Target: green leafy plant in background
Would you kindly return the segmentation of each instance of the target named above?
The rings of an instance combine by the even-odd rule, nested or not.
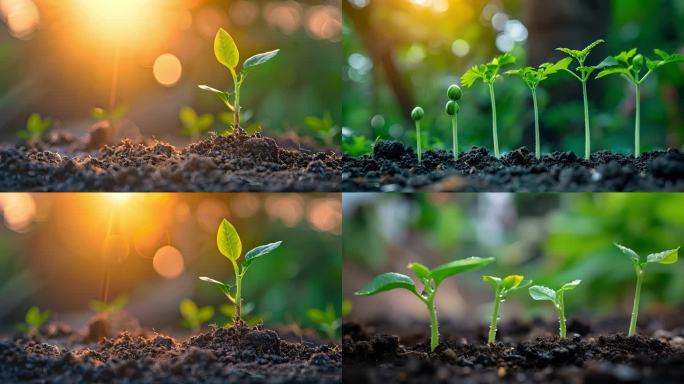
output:
[[[597,69],[602,69],[596,77],[598,79],[610,75],[622,75],[635,86],[635,103],[636,107],[635,116],[635,147],[634,156],[639,157],[641,153],[640,148],[640,120],[641,116],[640,103],[641,100],[640,89],[641,84],[657,69],[667,64],[680,62],[684,61],[684,56],[678,53],[670,54],[664,51],[657,49],[653,52],[660,57],[660,60],[652,60],[637,53],[637,49],[635,48],[628,51],[623,51],[619,55],[606,58],[603,62],[596,66]],[[643,76],[641,74],[645,63],[647,71]]]
[[[461,77],[461,81],[465,86],[469,88],[473,86],[478,79],[488,85],[491,102],[492,114],[492,131],[495,157],[500,158],[498,136],[496,105],[494,90],[494,82],[501,77],[500,70],[504,67],[515,63],[516,58],[507,52],[505,54],[494,58],[490,63],[474,66]]]
[[[342,323],[342,317],[347,316],[351,309],[351,302],[345,299],[342,303],[341,312],[341,316],[338,317],[332,304],[328,304],[325,310],[314,308],[307,310],[306,314],[310,321],[316,324],[317,328],[322,332],[324,336],[331,340],[335,339]]]
[[[413,109],[411,113],[411,117],[415,123],[416,131],[417,150],[418,162],[422,162],[421,134],[421,123],[420,123],[423,118],[425,114],[423,108],[418,106]]]
[[[641,289],[646,268],[649,263],[672,264],[678,260],[678,248],[650,254],[644,257],[638,255],[636,252],[629,248],[619,244],[615,243],[615,246],[619,248],[622,252],[630,257],[634,266],[637,277],[636,289],[628,334],[628,336],[633,336],[636,331]]]
[[[39,141],[46,132],[51,128],[53,124],[53,120],[49,118],[42,118],[38,113],[32,113],[27,120],[26,126],[24,129],[17,132],[17,137],[22,140],[30,144],[34,144]]]
[[[331,148],[338,140],[340,132],[339,126],[334,122],[330,113],[329,112],[325,112],[322,117],[314,116],[308,116],[304,119],[304,123],[307,128],[314,133],[314,136],[324,145]]]
[[[423,290],[419,293],[413,280],[409,277],[399,273],[391,272],[382,274],[377,276],[373,279],[362,289],[355,292],[355,295],[366,296],[372,295],[382,292],[400,288],[405,289],[412,293],[426,305],[429,313],[431,328],[431,349],[433,352],[439,343],[438,321],[436,309],[434,300],[438,289],[441,283],[447,278],[462,273],[478,269],[483,267],[493,262],[495,258],[486,258],[473,257],[454,261],[441,265],[431,270],[424,265],[416,262],[411,263],[406,267],[412,270],[420,282],[423,286]]]
[[[104,313],[115,314],[121,312],[128,302],[128,297],[124,295],[118,295],[115,299],[108,303],[103,301],[97,300],[92,300],[89,304],[90,309],[98,313]]]
[[[50,311],[41,311],[39,307],[33,306],[26,312],[24,322],[20,323],[16,325],[16,329],[27,334],[33,334],[37,333],[40,329],[49,319],[51,315]]]
[[[555,291],[552,289],[544,286],[534,285],[529,288],[529,294],[534,300],[541,301],[551,301],[554,305],[557,311],[559,318],[559,333],[561,338],[566,338],[566,323],[565,310],[564,295],[565,291],[571,290],[577,287],[581,282],[581,280],[575,280],[565,284],[559,289]]]
[[[353,135],[348,135],[342,134],[342,143],[343,153],[350,156],[355,157],[372,153],[375,144],[379,139],[379,137],[376,138],[375,142],[370,140],[363,136]]]
[[[259,324],[263,324],[266,319],[266,316],[262,314],[258,314],[254,313],[255,306],[252,302],[247,302],[242,305],[241,312],[241,316],[243,320],[247,325],[251,326],[255,326]],[[219,312],[225,316],[232,321],[235,317],[236,313],[236,309],[234,305],[227,304],[223,304],[219,306]],[[228,326],[231,324],[227,324],[224,326]]]
[[[119,105],[110,110],[105,109],[98,107],[91,109],[91,117],[96,120],[100,122],[105,121],[109,122],[113,126],[117,124],[128,112],[128,105]]]
[[[243,262],[238,264],[242,251],[242,245],[241,240],[234,226],[228,220],[223,219],[218,229],[217,236],[217,246],[222,255],[229,259],[233,266],[235,277],[235,292],[233,296],[231,284],[221,282],[205,276],[199,277],[200,280],[211,283],[219,287],[228,300],[235,305],[235,310],[234,323],[237,327],[242,325],[241,315],[242,299],[242,280],[254,260],[267,254],[279,247],[283,243],[281,241],[259,246],[251,250],[245,254]]]
[[[214,52],[216,59],[230,71],[233,82],[233,92],[219,90],[206,85],[199,85],[199,88],[216,94],[230,110],[234,112],[234,127],[240,128],[240,96],[241,88],[246,77],[250,70],[255,67],[265,63],[272,59],[279,53],[278,49],[271,51],[257,54],[245,60],[242,65],[242,69],[238,72],[239,56],[238,48],[230,34],[221,28],[216,34],[214,42]]]
[[[490,283],[494,290],[495,294],[492,316],[488,338],[488,344],[494,344],[496,339],[497,325],[499,318],[499,312],[501,303],[504,302],[509,293],[529,286],[532,282],[532,280],[524,280],[524,276],[520,275],[510,275],[503,278],[492,276],[483,276],[483,281]]]
[[[210,306],[198,307],[195,302],[190,299],[183,299],[178,307],[183,318],[181,324],[185,327],[194,331],[198,331],[201,329],[202,325],[210,321],[214,315],[214,308]]]
[[[587,82],[591,75],[596,69],[596,67],[585,65],[586,59],[593,49],[605,41],[600,39],[590,44],[582,50],[576,50],[568,48],[557,48],[555,49],[568,55],[578,63],[578,66],[573,70],[566,68],[562,69],[581,82],[582,86],[584,108],[585,130],[585,159],[589,160],[591,151],[590,146],[590,129],[587,90]]]
[[[461,99],[462,95],[462,91],[460,87],[454,84],[450,86],[447,90],[447,95],[449,99],[445,107],[445,111],[447,115],[451,116],[452,130],[452,148],[454,160],[458,160],[459,155],[458,144],[458,118],[459,106],[457,102]]]
[[[206,114],[198,115],[194,109],[190,107],[183,107],[179,112],[179,118],[182,124],[182,134],[190,138],[194,141],[198,140],[201,134],[211,129],[214,123],[214,116],[211,114]]]
[[[545,80],[551,75],[563,70],[567,69],[572,60],[571,58],[566,58],[554,63],[545,63],[541,65],[536,69],[532,67],[528,67],[515,70],[507,71],[506,74],[520,76],[531,91],[532,95],[534,112],[535,126],[535,155],[536,159],[540,159],[540,134],[538,105],[537,94],[537,89],[540,83]]]

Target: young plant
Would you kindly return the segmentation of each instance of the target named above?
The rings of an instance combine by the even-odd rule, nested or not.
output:
[[[113,301],[108,303],[103,301],[97,300],[92,300],[89,304],[90,309],[98,313],[102,313],[115,314],[121,312],[128,302],[128,297],[124,295],[117,296]]]
[[[240,94],[242,85],[247,75],[252,68],[265,63],[269,61],[279,53],[279,49],[263,53],[257,54],[244,61],[242,68],[238,74],[239,54],[238,48],[230,34],[221,28],[216,34],[214,42],[214,52],[216,59],[230,71],[233,82],[233,92],[223,91],[204,85],[199,85],[199,88],[216,94],[234,114],[234,125],[236,129],[240,127]]]
[[[564,307],[564,292],[576,288],[581,282],[581,280],[575,280],[565,284],[559,289],[555,291],[553,289],[543,286],[534,285],[529,288],[529,294],[534,300],[541,301],[551,301],[554,305],[557,311],[559,318],[559,329],[561,338],[566,338],[566,321]]]
[[[334,146],[339,140],[339,135],[341,131],[338,125],[334,122],[330,113],[329,112],[325,112],[322,117],[314,116],[308,116],[304,118],[304,123],[307,128],[314,133],[315,137],[324,145],[328,147]]]
[[[42,137],[50,128],[53,124],[53,120],[49,118],[43,119],[39,114],[35,113],[29,116],[25,129],[21,130],[17,133],[18,138],[30,144],[34,144],[39,141]]]
[[[438,289],[440,285],[445,279],[454,275],[481,268],[493,262],[494,258],[486,258],[473,257],[465,259],[458,260],[445,264],[441,265],[431,270],[424,265],[416,262],[411,263],[406,267],[413,271],[424,288],[419,292],[413,280],[409,277],[403,274],[391,272],[382,274],[377,276],[373,279],[362,289],[356,292],[354,295],[367,296],[394,289],[401,288],[409,291],[425,304],[428,310],[431,324],[431,352],[435,349],[439,343],[438,320],[434,301]]]
[[[459,86],[454,84],[449,87],[447,91],[447,95],[449,99],[445,107],[447,115],[451,116],[452,128],[452,136],[453,140],[452,144],[452,148],[454,160],[458,160],[459,155],[458,148],[458,118],[459,106],[457,101],[461,99],[462,95],[462,91]]]
[[[488,344],[494,344],[496,339],[497,325],[499,318],[499,311],[501,303],[504,302],[508,294],[509,293],[529,286],[533,282],[530,280],[524,280],[524,276],[520,275],[510,275],[503,278],[492,276],[483,276],[483,281],[490,283],[495,291],[494,303],[488,338]]]
[[[417,150],[417,154],[419,162],[422,162],[421,134],[421,126],[420,122],[423,118],[425,113],[423,109],[419,105],[412,110],[411,114],[411,118],[414,120],[416,129]]]
[[[557,48],[555,49],[568,55],[578,63],[578,66],[573,70],[566,68],[562,69],[571,75],[581,82],[583,95],[585,127],[585,159],[589,160],[591,151],[590,148],[590,129],[587,90],[587,82],[590,76],[596,69],[596,67],[585,65],[587,57],[596,46],[604,42],[604,40],[597,40],[586,47],[582,50],[575,50],[567,48]]]
[[[520,76],[531,91],[533,101],[535,125],[535,153],[536,159],[540,159],[540,136],[539,119],[537,95],[537,88],[542,81],[546,80],[549,76],[567,68],[573,59],[569,58],[565,58],[553,64],[551,63],[545,63],[541,65],[536,69],[532,67],[528,67],[520,69],[508,71],[505,73],[508,75],[515,75]]]
[[[253,313],[255,306],[252,302],[247,302],[242,305],[241,310],[241,316],[243,320],[247,325],[251,326],[255,326],[259,324],[263,324],[267,316]],[[219,312],[225,316],[232,321],[235,317],[236,310],[235,306],[228,304],[223,304],[219,306]],[[229,327],[229,324],[224,325]]]
[[[496,110],[496,106],[494,90],[494,84],[497,79],[501,77],[500,70],[505,66],[515,64],[516,58],[508,53],[494,58],[490,63],[474,66],[461,77],[461,81],[466,87],[470,88],[478,79],[488,85],[490,95],[492,112],[492,129],[495,155],[496,159],[500,157],[499,149],[497,123]]]
[[[616,243],[615,246],[619,248],[622,252],[630,257],[634,266],[637,277],[636,289],[634,298],[633,307],[628,334],[628,336],[634,336],[636,329],[641,290],[641,288],[646,268],[649,263],[672,264],[678,260],[678,253],[679,247],[675,249],[650,254],[644,257],[639,255],[631,249]]]
[[[329,340],[335,339],[342,323],[342,319],[337,314],[332,304],[328,304],[325,310],[314,308],[312,308],[306,311],[307,316]],[[342,316],[346,315],[345,311],[348,304],[343,303],[342,308]]]
[[[199,277],[200,280],[214,284],[218,286],[229,301],[235,305],[235,312],[234,323],[237,327],[242,325],[241,317],[242,297],[242,280],[254,260],[271,252],[281,245],[283,241],[280,241],[256,247],[245,254],[243,262],[238,264],[242,250],[242,245],[241,240],[234,226],[224,218],[219,227],[217,234],[217,245],[220,252],[232,263],[235,275],[235,292],[233,296],[232,292],[232,288],[230,284],[221,282],[204,276]]]
[[[203,132],[207,131],[214,125],[214,116],[211,114],[206,114],[198,115],[194,109],[190,107],[183,107],[179,113],[179,118],[183,126],[182,134],[189,137],[194,141],[197,141]]]
[[[190,299],[183,299],[179,305],[179,309],[183,319],[181,323],[184,327],[188,328],[196,332],[200,330],[203,324],[204,324],[211,320],[214,315],[214,308],[210,306],[198,307],[195,302]]]
[[[24,322],[16,325],[16,329],[27,334],[36,334],[40,329],[48,320],[51,314],[50,311],[42,311],[36,306],[32,306],[26,313]]]
[[[629,51],[623,51],[619,55],[607,58],[595,68],[603,70],[595,77],[598,79],[610,75],[622,75],[634,85],[636,102],[635,129],[635,157],[640,157],[640,86],[655,70],[667,64],[684,61],[684,56],[678,53],[670,54],[664,51],[657,49],[653,52],[660,57],[660,60],[652,60],[637,53],[637,49],[635,48]],[[646,64],[646,72],[643,76],[641,75],[644,64]]]

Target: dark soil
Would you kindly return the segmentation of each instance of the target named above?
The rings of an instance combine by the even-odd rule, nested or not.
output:
[[[627,191],[684,191],[684,154],[674,149],[644,153],[639,158],[606,152],[593,153],[589,161],[570,152],[557,152],[542,156],[539,161],[526,147],[507,153],[500,160],[491,156],[485,148],[475,147],[461,154],[459,161],[454,161],[452,153],[445,151],[429,151],[423,154],[423,162],[419,163],[413,149],[395,141],[380,141],[375,145],[373,156],[352,157],[343,155],[342,191],[406,191],[421,190],[444,191],[520,192]]]
[[[158,333],[138,335],[124,332],[113,338],[105,338],[98,343],[86,342],[85,335],[80,335],[63,326],[52,325],[43,329],[40,335],[29,337],[23,336],[12,339],[0,339],[0,383],[26,382],[39,383],[288,383],[337,383],[341,382],[342,356],[339,346],[332,344],[326,345],[303,342],[290,342],[282,340],[275,331],[259,327],[251,328],[216,328],[184,340],[178,340]]]
[[[344,383],[441,383],[445,382],[488,383],[681,383],[684,376],[684,338],[665,331],[657,332],[657,337],[641,335],[628,337],[623,334],[592,334],[590,325],[576,321],[568,323],[568,337],[562,340],[549,334],[545,325],[541,330],[534,324],[512,324],[505,328],[506,337],[492,346],[486,345],[484,328],[474,333],[457,336],[448,333],[442,336],[441,344],[431,353],[425,328],[406,330],[407,337],[373,332],[376,328],[366,328],[354,323],[348,323],[343,326]]]
[[[86,142],[56,132],[44,141],[33,146],[10,146],[0,147],[0,190],[7,191],[298,191],[340,191],[340,179],[341,157],[333,152],[317,152],[282,148],[274,139],[257,134],[249,135],[242,133],[227,137],[213,136],[179,149],[163,142],[136,142],[124,140],[114,146],[105,146],[100,148],[92,143],[96,135],[91,135],[90,141]]]

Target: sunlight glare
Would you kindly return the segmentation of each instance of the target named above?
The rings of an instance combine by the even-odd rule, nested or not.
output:
[[[145,37],[144,30],[149,27],[155,20],[155,11],[158,11],[159,0],[72,0],[76,9],[80,14],[80,20],[89,31],[99,31],[102,37],[111,42],[124,42],[129,45],[131,40]]]

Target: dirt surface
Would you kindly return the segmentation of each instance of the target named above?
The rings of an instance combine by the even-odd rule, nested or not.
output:
[[[589,161],[570,152],[557,152],[542,156],[540,160],[536,160],[534,154],[524,147],[506,154],[500,160],[491,156],[485,148],[475,147],[460,155],[459,161],[454,161],[452,153],[444,151],[429,151],[423,154],[423,162],[419,163],[413,149],[395,141],[380,141],[376,145],[372,156],[353,157],[343,156],[342,191],[402,191],[425,190],[440,191],[525,192],[622,191],[684,191],[684,154],[677,150],[657,151],[642,154],[639,158],[606,152],[593,153]]]
[[[417,329],[405,329],[401,336],[376,332],[386,327],[363,327],[355,323],[346,323],[343,327],[343,383],[436,383],[449,382],[482,383],[680,383],[684,374],[684,328],[679,328],[676,332],[658,331],[651,335],[627,337],[623,334],[595,334],[591,325],[573,319],[568,325],[568,338],[562,340],[548,332],[552,325],[512,323],[499,330],[507,336],[491,347],[486,344],[486,328],[456,335],[446,331],[434,352],[429,351],[428,331],[424,326]]]
[[[337,383],[341,381],[342,360],[340,347],[333,344],[324,345],[305,342],[290,342],[282,340],[275,331],[259,327],[251,328],[216,328],[184,340],[178,340],[158,333],[136,335],[125,332],[114,338],[108,338],[96,343],[86,343],[83,335],[72,332],[68,327],[52,325],[43,329],[40,335],[10,339],[0,339],[0,382],[69,383],[93,382],[104,383]]]
[[[340,178],[341,158],[337,153],[287,149],[278,145],[274,139],[260,135],[236,134],[228,137],[212,136],[180,149],[162,142],[134,142],[126,139],[113,146],[105,146],[99,150],[93,149],[92,140],[86,142],[61,134],[52,134],[48,139],[33,146],[10,146],[0,147],[0,190],[7,191],[298,191],[312,191],[331,192],[340,190]]]

